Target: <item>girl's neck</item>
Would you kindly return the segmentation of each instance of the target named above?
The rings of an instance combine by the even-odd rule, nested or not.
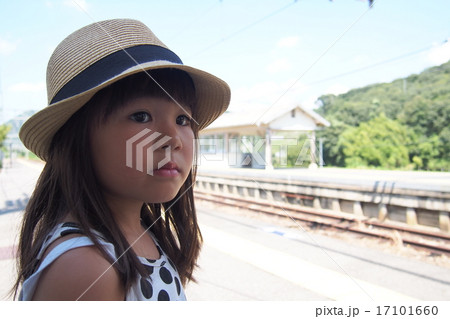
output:
[[[113,217],[130,245],[136,254],[136,255],[155,260],[161,257],[153,240],[141,223],[140,213],[143,203],[141,202],[108,201],[107,202],[110,207],[113,214]]]
[[[111,210],[114,219],[117,224],[124,234],[142,233],[141,219],[140,216],[143,203],[138,201],[127,201],[108,196],[106,196],[106,200]]]

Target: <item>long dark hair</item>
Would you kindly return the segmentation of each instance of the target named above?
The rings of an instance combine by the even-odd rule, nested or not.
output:
[[[159,69],[133,75],[119,81],[98,92],[91,100],[70,118],[54,137],[50,150],[50,156],[42,172],[24,213],[18,249],[18,277],[13,289],[15,298],[21,284],[36,270],[39,264],[37,256],[48,233],[70,212],[77,220],[84,234],[90,238],[99,250],[115,267],[127,292],[139,274],[143,276],[148,275],[127,241],[112,217],[111,211],[102,195],[100,184],[96,178],[91,158],[89,140],[90,130],[94,125],[98,125],[127,100],[135,97],[148,96],[170,98],[167,93],[179,103],[191,108],[195,120],[195,87],[188,73],[174,69]],[[195,164],[174,200],[164,203],[143,203],[141,211],[141,221],[153,232],[162,248],[176,266],[183,285],[193,279],[193,272],[201,247],[202,239],[197,220],[192,187],[195,180]],[[114,244],[117,256],[123,256],[116,261],[112,260],[99,243],[92,230],[100,232],[106,240]],[[192,126],[196,140],[199,133],[194,122]]]

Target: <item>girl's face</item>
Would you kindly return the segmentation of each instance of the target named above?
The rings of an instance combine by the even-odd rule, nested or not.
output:
[[[191,110],[185,106],[181,107],[173,101],[164,98],[146,97],[138,97],[130,100],[109,116],[107,120],[92,129],[90,138],[94,168],[106,198],[110,203],[123,205],[129,203],[141,206],[143,202],[152,203],[159,203],[166,202],[174,198],[185,181],[192,167],[194,146],[194,135],[190,121]]]

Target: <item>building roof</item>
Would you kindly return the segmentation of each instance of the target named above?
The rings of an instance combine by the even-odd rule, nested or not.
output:
[[[238,111],[225,113],[209,126],[200,132],[202,135],[222,133],[239,133],[242,135],[264,135],[267,128],[274,130],[287,131],[309,131],[316,130],[322,127],[330,126],[330,123],[324,118],[312,110],[305,109],[300,106],[282,109],[278,108],[269,109],[264,112],[242,112]]]

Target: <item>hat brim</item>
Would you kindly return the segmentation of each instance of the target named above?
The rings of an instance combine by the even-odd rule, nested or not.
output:
[[[194,83],[197,98],[196,115],[194,119],[198,125],[199,130],[203,129],[210,124],[226,110],[229,104],[231,95],[229,86],[225,82],[211,74],[206,72],[186,65],[173,63],[166,61],[155,61],[139,64],[134,66],[90,89],[50,105],[35,114],[26,121],[21,128],[19,136],[25,146],[40,158],[46,161],[48,157],[49,148],[51,144],[53,137],[69,118],[83,106],[99,91],[117,81],[133,74],[154,69],[169,68],[179,69],[188,73],[191,77]]]

